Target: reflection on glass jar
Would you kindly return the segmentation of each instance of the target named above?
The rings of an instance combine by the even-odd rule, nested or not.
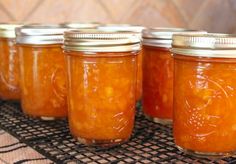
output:
[[[226,156],[234,154],[236,150],[236,118],[235,114],[236,110],[236,70],[236,44],[235,46],[236,38],[226,35],[206,34],[208,35],[196,35],[190,36],[178,35],[174,36],[173,46],[175,70],[174,79],[175,82],[174,87],[174,139],[179,149],[188,153],[198,156],[206,157],[219,156]],[[182,40],[186,40],[185,44],[183,44]]]
[[[20,98],[19,76],[19,57],[17,51],[16,53],[15,40],[15,28],[20,26],[21,25],[13,24],[0,24],[0,75],[0,98],[6,100],[19,100]]]
[[[21,84],[21,101],[23,112],[28,115],[35,117],[39,117],[42,119],[49,120],[57,118],[66,117],[67,115],[66,90],[65,62],[64,55],[61,48],[62,44],[62,40],[63,34],[64,29],[57,27],[28,26],[24,26],[18,29],[17,34],[18,49],[20,58]],[[34,30],[38,32],[33,33]],[[28,33],[30,36],[25,35]],[[57,32],[59,34],[54,34]],[[60,40],[57,38],[61,38]]]
[[[88,145],[107,146],[113,146],[125,142],[130,138],[134,124],[135,108],[135,96],[136,74],[136,56],[139,49],[139,39],[131,33],[107,33],[98,31],[86,32],[71,31],[65,33],[65,49],[67,61],[68,84],[69,122],[71,132],[80,142]],[[132,45],[124,45],[130,41]],[[77,45],[80,41],[80,46]]]
[[[153,28],[144,30],[142,35],[143,39],[143,111],[147,118],[152,120],[152,121],[164,124],[168,124],[172,123],[173,115],[173,60],[172,55],[170,51],[172,40],[172,35],[178,33],[206,33],[203,31],[188,30],[179,28]]]

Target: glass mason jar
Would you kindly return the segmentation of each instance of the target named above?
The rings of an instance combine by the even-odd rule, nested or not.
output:
[[[134,32],[142,39],[142,33],[141,33],[143,29],[146,29],[142,26],[138,26],[126,24],[104,24],[106,25],[101,25],[96,28],[103,31],[118,32],[123,32],[127,31]],[[142,59],[143,53],[141,48],[137,56],[137,76],[136,93],[136,101],[140,101],[142,98],[142,73],[143,75],[142,70]]]
[[[90,31],[71,31],[65,32],[64,48],[66,56],[68,80],[69,124],[70,130],[73,136],[79,140],[83,144],[94,146],[103,146],[107,147],[116,145],[125,142],[130,138],[134,124],[135,110],[135,97],[136,75],[136,57],[140,48],[140,39],[134,33],[121,33],[103,32],[96,30]]]
[[[236,37],[232,35],[218,34],[207,34],[203,35],[177,35],[173,37],[173,41],[174,65],[175,69],[174,78],[174,121],[173,126],[175,143],[180,150],[190,154],[202,157],[216,157],[232,155],[236,152],[236,101]]]
[[[55,25],[50,26],[36,25],[30,25],[28,26],[23,26],[16,29],[17,38],[16,38],[18,50],[20,58],[20,66],[21,80],[20,78],[22,92],[21,93],[21,102],[22,108],[24,113],[33,117],[38,117],[44,120],[52,120],[56,118],[67,117],[66,88],[65,63],[64,55],[61,47],[63,40],[63,33],[65,29]]]
[[[151,28],[143,30],[142,38],[143,36],[143,73],[144,71],[143,78],[143,111],[146,117],[151,120],[155,122],[164,124],[168,124],[172,123],[173,113],[173,67],[174,65],[172,55],[170,51],[172,40],[172,35],[178,33],[206,33],[202,31],[197,31],[178,28]]]
[[[18,54],[16,50],[15,41],[15,28],[21,26],[17,24],[0,24],[0,75],[0,98],[4,100],[19,100],[20,98],[19,76],[19,58]]]

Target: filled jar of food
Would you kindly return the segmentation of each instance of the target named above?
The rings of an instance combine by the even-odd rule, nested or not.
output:
[[[101,25],[96,28],[103,31],[118,32],[124,32],[126,31],[135,32],[138,37],[140,37],[141,40],[142,38],[142,30],[146,29],[144,28],[146,27],[136,25],[122,24],[108,24],[104,25]],[[136,101],[140,101],[142,98],[142,64],[143,53],[141,48],[137,56],[137,76],[136,93]]]
[[[178,33],[206,33],[203,31],[197,31],[178,28],[151,28],[143,30],[142,36],[143,38],[143,97],[142,101],[143,107],[143,111],[147,118],[155,122],[164,124],[168,124],[172,123],[173,115],[173,72],[174,64],[171,51],[170,51],[172,40],[172,35]]]
[[[38,117],[45,120],[49,120],[57,118],[66,117],[67,115],[66,90],[65,63],[63,51],[62,52],[63,33],[65,29],[59,26],[55,25],[46,26],[42,25],[28,25],[16,29],[17,40],[17,46],[20,58],[20,70],[21,76],[20,80],[22,92],[21,93],[21,103],[23,111],[26,114],[34,117]]]
[[[16,50],[15,39],[15,28],[21,26],[18,24],[0,24],[0,98],[4,100],[19,100],[20,98],[19,74],[19,58],[18,54]]]
[[[134,124],[135,108],[136,69],[136,59],[140,46],[140,39],[134,34],[130,32],[122,32],[118,33],[110,32],[102,32],[97,30],[83,31],[72,31],[65,32],[64,48],[66,56],[67,71],[68,77],[68,93],[69,111],[68,115],[69,119],[69,125],[72,135],[82,143],[93,146],[103,146],[107,147],[116,145],[125,142],[130,138]]]
[[[179,149],[193,155],[205,157],[214,157],[233,155],[236,151],[236,99],[236,37],[231,35],[219,34],[205,34],[203,35],[175,35],[173,39],[174,67],[175,67],[174,80],[174,122],[173,126],[175,143]]]

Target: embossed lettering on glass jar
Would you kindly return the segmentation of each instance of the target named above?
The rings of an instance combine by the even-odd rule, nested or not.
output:
[[[67,112],[65,74],[65,64],[64,55],[61,47],[63,40],[63,33],[65,29],[59,26],[53,25],[49,26],[37,25],[30,25],[28,26],[24,26],[16,29],[17,41],[17,45],[19,53],[20,58],[20,62],[21,80],[20,78],[22,92],[21,93],[21,103],[24,113],[31,116],[35,117],[39,117],[45,120],[51,120],[56,118],[67,117]]]
[[[21,26],[17,24],[0,24],[0,75],[0,98],[6,100],[19,100],[20,98],[19,76],[19,58],[18,54],[16,50],[15,41],[15,28]]]
[[[164,124],[168,124],[172,123],[173,107],[173,60],[172,55],[170,51],[172,40],[172,35],[178,33],[207,33],[203,31],[190,30],[178,28],[151,28],[143,31],[143,92],[143,110],[145,115],[150,119],[156,122]]]
[[[175,142],[179,149],[190,154],[203,157],[226,156],[234,154],[236,151],[236,100],[236,36],[221,34],[207,34],[203,35],[175,35],[173,39],[174,67],[175,67],[174,80],[174,122],[173,126]]]
[[[105,25],[101,25],[97,27],[98,29],[103,31],[118,32],[123,32],[128,31],[135,32],[142,40],[141,32],[146,28],[142,26],[138,26],[126,24],[107,24]],[[138,54],[137,59],[137,76],[136,93],[136,99],[137,101],[141,100],[142,96],[142,61],[143,53],[142,48]]]
[[[140,39],[134,33],[128,32],[118,33],[96,31],[71,31],[65,32],[64,38],[65,36],[64,47],[66,56],[68,80],[69,124],[72,135],[82,143],[89,145],[106,146],[113,146],[125,142],[130,138],[134,124],[135,108],[136,69],[136,57],[140,47]]]

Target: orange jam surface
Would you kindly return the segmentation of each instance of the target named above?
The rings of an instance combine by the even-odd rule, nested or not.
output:
[[[236,151],[236,59],[216,59],[208,58],[187,57],[176,55],[175,60],[175,76],[174,99],[174,136],[176,144],[182,148],[200,152],[208,152],[215,153]]]
[[[9,39],[1,38],[0,41],[0,97],[1,99],[10,100],[16,100],[20,99],[20,95],[19,78],[19,57],[16,51],[15,43],[15,39]]]
[[[136,92],[136,99],[137,101],[141,100],[142,96],[142,55],[143,57],[142,52],[142,50],[138,53],[137,58],[137,77]]]
[[[21,76],[21,86],[22,90],[21,99],[22,107],[24,112],[29,115],[39,117],[64,117],[67,115],[66,94],[66,88],[65,83],[66,79],[65,72],[65,64],[64,55],[61,48],[61,45],[42,45],[38,46],[30,45],[19,45],[20,64]]]
[[[106,53],[88,54],[77,52],[67,52],[67,64],[69,80],[68,84],[69,92],[69,120],[71,133],[77,138],[86,140],[87,145],[90,141],[95,141],[92,143],[101,142],[108,143],[111,141],[117,142],[129,139],[134,125],[135,108],[136,70],[136,56],[130,52],[128,53]]]
[[[167,49],[148,46],[143,46],[144,55],[143,60],[143,73],[144,71],[143,78],[143,110],[146,115],[153,118],[166,119],[172,119],[173,103],[173,59],[171,55],[171,52]]]

